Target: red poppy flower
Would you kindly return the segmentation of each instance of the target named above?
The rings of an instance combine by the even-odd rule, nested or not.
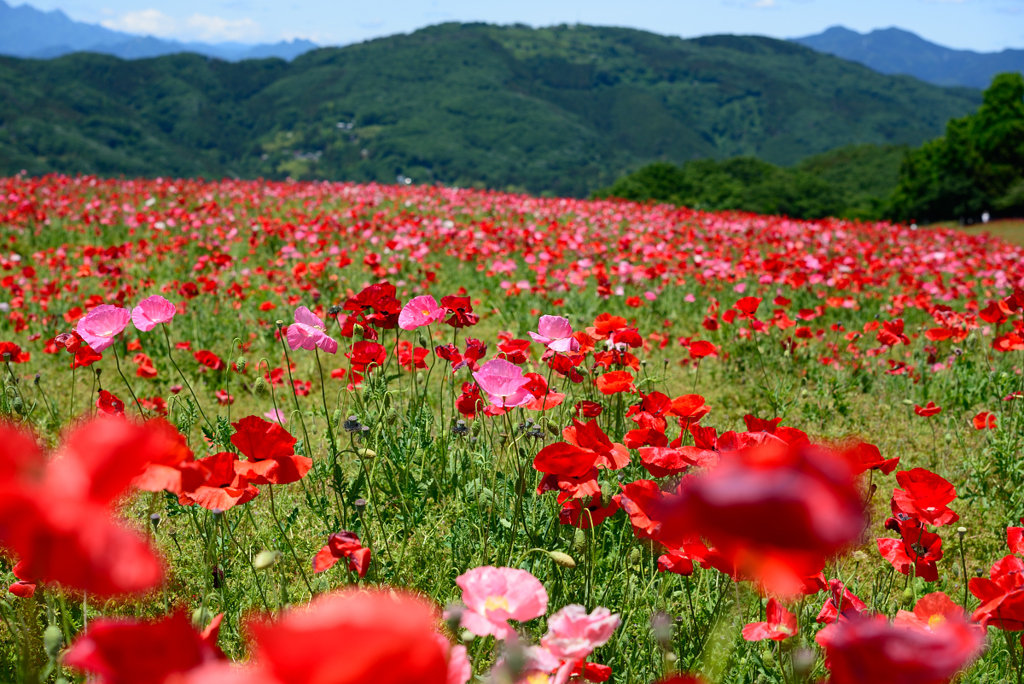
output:
[[[47,462],[30,437],[10,428],[0,428],[0,441],[6,446],[0,453],[0,544],[19,556],[23,577],[58,583],[102,597],[144,591],[158,585],[162,576],[161,564],[144,539],[115,521],[109,506],[144,468],[151,445],[149,430],[123,420],[104,419],[88,423],[70,434],[60,451],[60,457]]]
[[[446,656],[435,635],[436,614],[433,606],[420,599],[386,590],[353,590],[321,595],[306,608],[292,610],[279,619],[250,622],[252,659],[256,669],[285,684],[316,684],[328,681],[333,684],[445,684],[447,680]]]
[[[668,414],[679,418],[680,425],[684,430],[689,428],[692,424],[697,423],[712,410],[706,405],[706,401],[703,396],[696,394],[688,394],[673,399]]]
[[[124,415],[125,405],[117,396],[106,390],[100,390],[96,404],[97,408],[102,414],[109,415]]]
[[[173,426],[164,419],[155,419],[147,422],[146,427],[148,440],[145,453],[148,460],[143,471],[132,480],[132,484],[140,490],[152,492],[167,491],[176,494],[186,491],[191,491],[205,483],[207,472],[195,461],[193,452],[188,448],[187,439]]]
[[[12,342],[0,342],[0,361],[3,361],[6,354],[8,362],[15,363],[24,363],[29,361],[31,357],[30,353],[24,351],[16,344]]]
[[[479,321],[479,316],[473,313],[473,308],[469,296],[458,296],[450,295],[441,298],[440,307],[447,309],[450,315],[445,321],[445,323],[455,328],[470,327],[476,325]]]
[[[250,481],[236,470],[252,467],[243,465],[232,452],[221,452],[195,461],[196,466],[202,468],[205,478],[202,484],[190,490],[184,490],[178,495],[180,505],[198,505],[209,510],[227,510],[237,505],[245,504],[259,494],[259,490],[249,482]]]
[[[528,354],[530,346],[530,341],[519,339],[513,339],[501,343],[498,346],[500,353],[497,357],[504,358],[513,364],[524,364],[529,358]]]
[[[344,531],[330,535],[327,545],[322,548],[313,559],[313,574],[325,571],[342,559],[348,560],[349,570],[357,573],[359,577],[365,577],[368,570],[371,556],[371,551],[360,544],[359,537],[350,531]]]
[[[704,476],[685,479],[681,484],[679,502],[666,507],[666,515],[659,539],[668,546],[677,546],[697,534],[706,539],[743,575],[755,578],[771,593],[791,596],[802,586],[802,578],[819,572],[827,559],[857,541],[865,525],[860,497],[851,471],[843,458],[821,447],[793,446],[777,443],[743,450],[722,461]]]
[[[603,411],[603,407],[599,404],[595,402],[584,400],[578,402],[574,405],[574,409],[577,415],[582,417],[593,418],[600,416]]]
[[[877,335],[877,341],[884,346],[895,346],[901,342],[906,345],[910,345],[910,340],[904,333],[904,321],[901,319],[895,319],[892,321],[885,321],[882,323],[883,329]]]
[[[609,395],[624,392],[634,392],[635,388],[633,383],[634,377],[629,371],[613,371],[602,375],[597,378],[595,382],[598,389],[602,394]]]
[[[668,440],[666,435],[659,430],[648,428],[630,430],[624,437],[623,444],[629,449],[638,449],[645,446],[668,447]]]
[[[971,578],[968,584],[970,592],[982,603],[972,616],[972,620],[984,626],[991,626],[1008,631],[1024,631],[1024,562],[1014,556],[1006,556],[991,566],[990,578]]]
[[[893,506],[907,516],[915,517],[936,526],[941,526],[959,521],[959,515],[949,509],[947,504],[953,501],[957,495],[953,485],[940,476],[922,468],[916,468],[909,471],[901,471],[896,474],[897,482],[903,489],[895,489],[893,493]]]
[[[569,379],[572,383],[580,383],[583,379],[583,375],[576,369],[583,361],[583,356],[571,356],[559,353],[554,355],[548,360],[548,364],[551,369],[562,377]]]
[[[596,463],[596,467],[616,470],[625,467],[630,461],[628,451],[622,444],[612,442],[601,429],[596,420],[592,420],[584,423],[574,419],[571,425],[563,429],[563,438],[568,442],[576,446],[596,452],[598,456]]]
[[[972,420],[973,427],[978,431],[987,429],[994,430],[997,426],[997,416],[990,412],[980,412]]]
[[[844,448],[843,452],[855,473],[859,474],[871,470],[877,470],[886,475],[891,474],[898,465],[900,458],[899,456],[889,459],[884,459],[876,446],[868,443],[859,442]]]
[[[630,520],[635,536],[642,539],[659,539],[661,528],[660,515],[666,496],[661,490],[657,483],[649,480],[640,480],[620,486],[622,491],[613,498],[624,509]]]
[[[706,341],[699,340],[691,342],[688,346],[688,350],[692,358],[699,360],[711,356],[717,355],[717,348],[711,343]]]
[[[922,597],[918,600],[912,612],[903,610],[899,610],[894,620],[894,626],[930,631],[948,620],[966,621],[967,617],[963,608],[954,602],[944,592],[933,592]]]
[[[901,539],[883,538],[876,539],[880,554],[901,574],[909,575],[911,567],[915,567],[915,576],[920,577],[929,582],[938,581],[936,562],[942,558],[941,538],[936,534],[928,532],[916,519],[899,523]]]
[[[837,622],[840,617],[850,619],[865,612],[868,608],[864,602],[846,588],[841,581],[833,579],[828,582],[827,597],[815,621],[829,625]]]
[[[900,682],[904,684],[943,684],[970,664],[980,653],[984,645],[984,635],[963,620],[948,620],[930,631],[917,630],[891,626],[884,618],[861,617],[838,623],[830,634],[825,647],[827,663],[831,673],[830,680],[833,684],[871,684],[879,682]]]
[[[936,415],[942,411],[941,407],[937,406],[933,401],[929,401],[924,408],[916,404],[914,410],[916,415],[927,418]]]
[[[215,354],[213,352],[206,350],[201,350],[194,353],[194,357],[198,363],[214,371],[223,371],[226,367],[226,363]]]
[[[294,445],[298,442],[280,423],[268,421],[256,416],[249,416],[232,424],[236,431],[231,437],[231,442],[248,460],[235,463],[235,470],[248,481],[254,484],[288,484],[302,479],[312,467],[312,458],[294,455]]]
[[[544,377],[536,373],[525,373],[524,377],[529,379],[529,382],[523,387],[533,395],[533,400],[524,405],[525,409],[533,411],[545,411],[559,406],[566,398],[565,394],[556,392],[550,389]]]
[[[456,401],[456,407],[460,414],[468,418],[473,418],[484,408],[485,404],[481,394],[480,388],[474,383],[463,383],[462,392],[458,397]]]
[[[387,349],[382,345],[375,342],[364,340],[356,341],[352,346],[352,351],[345,355],[351,360],[352,370],[363,375],[370,367],[383,367],[387,357]]]
[[[620,510],[619,502],[614,498],[610,498],[607,505],[603,504],[600,492],[592,496],[589,503],[584,504],[581,498],[573,498],[565,502],[559,513],[559,523],[565,525],[570,525],[582,529],[589,529],[593,526],[597,526]]]
[[[768,602],[766,608],[766,621],[748,624],[743,627],[742,634],[746,641],[759,641],[767,639],[781,641],[794,636],[798,630],[798,624],[796,616],[788,611],[776,598],[772,597]]]
[[[684,455],[682,451],[666,446],[651,446],[639,448],[641,464],[653,477],[661,478],[682,473],[692,464]]]
[[[185,672],[225,657],[216,645],[222,614],[218,615],[202,633],[196,631],[184,611],[179,610],[166,617],[154,621],[102,618],[90,622],[88,630],[74,641],[63,657],[64,664],[95,675],[93,680],[101,684],[161,684],[172,675]]]
[[[755,316],[762,299],[757,297],[748,296],[740,299],[734,304],[734,309],[742,313],[745,317],[752,318]]]
[[[136,377],[151,378],[157,377],[158,372],[153,363],[153,360],[147,355],[143,353],[138,353],[133,357],[133,361],[137,366]]]
[[[596,340],[604,340],[608,338],[611,333],[627,326],[626,319],[618,316],[614,316],[608,313],[602,313],[596,317],[593,326],[586,328],[587,335]]]

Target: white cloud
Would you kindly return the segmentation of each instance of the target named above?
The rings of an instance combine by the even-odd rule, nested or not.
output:
[[[212,42],[227,41],[238,41],[243,42],[260,38],[262,31],[261,26],[251,19],[229,19],[197,13],[183,19],[172,17],[155,8],[129,12],[113,19],[108,19],[101,22],[104,27],[114,30],[159,37]]]
[[[114,30],[163,37],[167,37],[175,34],[178,29],[177,20],[155,9],[148,9],[129,12],[114,19],[108,19],[101,22],[104,27]]]
[[[759,9],[770,9],[778,7],[776,0],[757,0],[753,3],[753,7]]]

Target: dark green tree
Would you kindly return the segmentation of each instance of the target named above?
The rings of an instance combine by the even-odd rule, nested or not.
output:
[[[974,220],[987,211],[997,215],[1020,214],[1024,209],[1024,77],[1017,73],[998,74],[984,95],[983,103],[976,113],[949,121],[945,135],[908,153],[901,169],[899,182],[893,195],[890,212],[895,219],[930,222],[949,219]]]

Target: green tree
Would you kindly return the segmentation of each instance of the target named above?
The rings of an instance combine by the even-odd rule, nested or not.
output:
[[[951,219],[974,219],[987,210],[997,214],[1015,214],[1024,211],[1024,77],[1017,73],[998,74],[984,95],[983,103],[976,113],[949,121],[945,135],[908,153],[901,169],[899,182],[892,199],[891,212],[893,219],[931,221]]]

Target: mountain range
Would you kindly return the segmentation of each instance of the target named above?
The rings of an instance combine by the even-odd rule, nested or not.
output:
[[[927,41],[913,33],[895,27],[862,34],[837,25],[817,35],[793,39],[796,43],[864,65],[884,74],[906,74],[934,84],[948,86],[962,86],[983,89],[989,85],[994,75],[1003,72],[1024,72],[1024,49],[1011,49],[990,53],[950,49]]]
[[[323,178],[394,182],[396,178],[580,196],[608,185],[623,173],[653,160],[673,161],[750,155],[782,165],[852,143],[915,145],[941,134],[947,120],[973,111],[981,101],[978,90],[937,87],[907,76],[889,76],[790,42],[760,37],[712,36],[687,40],[629,29],[572,25],[539,29],[481,24],[446,24],[339,48],[318,48],[291,61],[253,60],[231,63],[185,54],[130,61],[84,52],[49,60],[0,59],[0,172],[78,172],[98,174]]]
[[[42,11],[28,5],[12,6],[0,0],[0,55],[46,59],[82,51],[112,55],[125,59],[146,58],[185,52],[190,52],[231,61],[277,57],[288,60],[317,47],[313,42],[299,39],[271,44],[254,45],[232,42],[213,44],[198,42],[182,42],[132,34],[111,30],[102,26],[74,21],[60,10]]]

